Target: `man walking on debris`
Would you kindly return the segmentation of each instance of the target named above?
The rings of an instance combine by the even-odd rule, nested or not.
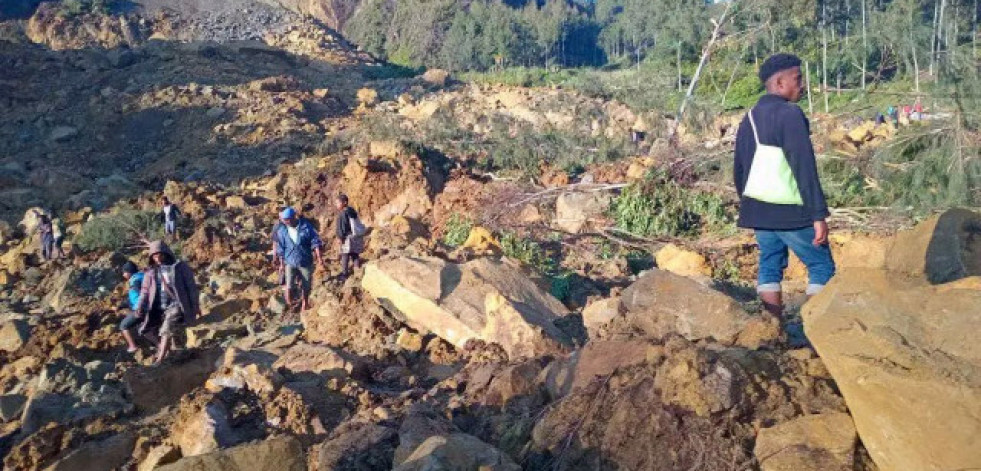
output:
[[[360,220],[356,211],[349,206],[348,196],[340,193],[335,200],[335,206],[338,211],[336,227],[336,233],[341,246],[340,257],[342,267],[341,280],[346,279],[351,273],[350,266],[352,262],[357,269],[361,264],[360,255],[363,251],[365,227]]]
[[[150,243],[148,251],[150,262],[149,268],[145,271],[136,315],[144,320],[139,331],[151,338],[155,337],[152,332],[155,322],[159,321],[158,353],[155,364],[160,364],[167,356],[171,348],[171,342],[175,334],[179,334],[182,326],[191,324],[200,313],[199,293],[192,270],[186,262],[177,259],[168,246],[163,241],[155,241]]]
[[[305,219],[299,217],[293,208],[287,207],[280,215],[281,224],[274,234],[276,257],[280,262],[285,274],[284,295],[287,305],[292,306],[293,302],[291,289],[298,276],[301,286],[301,310],[307,310],[315,260],[324,269],[324,262],[321,252],[322,242],[317,232],[311,223]]]
[[[820,182],[807,119],[796,104],[802,97],[801,62],[795,55],[777,54],[767,59],[760,68],[759,75],[768,92],[746,116],[739,127],[735,148],[734,181],[740,200],[738,227],[754,229],[760,250],[758,292],[766,310],[779,316],[783,309],[781,285],[785,269],[788,265],[788,247],[807,266],[809,277],[807,295],[817,294],[836,272],[828,242],[828,209]]]
[[[163,206],[160,215],[161,220],[164,224],[166,236],[177,236],[176,226],[177,220],[181,213],[177,206],[171,203],[167,196],[163,196],[162,199]]]
[[[119,325],[120,330],[127,343],[128,347],[127,351],[132,354],[138,350],[137,346],[132,335],[132,329],[138,324],[140,319],[137,315],[139,306],[140,296],[144,275],[132,261],[127,261],[122,268],[124,278],[127,282],[128,292],[127,292],[130,311]]]

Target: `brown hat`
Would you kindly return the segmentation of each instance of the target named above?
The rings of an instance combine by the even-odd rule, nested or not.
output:
[[[148,249],[148,254],[151,258],[154,254],[161,253],[173,256],[173,254],[169,247],[161,240],[159,240],[150,242]]]

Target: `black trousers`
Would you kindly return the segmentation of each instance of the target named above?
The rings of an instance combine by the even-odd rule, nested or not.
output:
[[[356,254],[341,254],[342,275],[347,276],[351,274],[350,265],[352,261],[357,269],[361,264],[360,255],[355,253]]]

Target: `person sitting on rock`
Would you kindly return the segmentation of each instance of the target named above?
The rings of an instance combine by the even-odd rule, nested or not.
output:
[[[287,207],[281,212],[280,217],[282,224],[276,231],[274,238],[276,255],[285,274],[285,281],[284,294],[287,305],[292,306],[295,301],[292,296],[292,288],[298,277],[301,285],[300,304],[300,310],[307,310],[315,259],[323,269],[324,261],[321,253],[322,241],[312,224],[304,218],[300,218],[295,210],[291,207]]]
[[[178,218],[181,214],[181,212],[175,204],[172,204],[167,196],[163,196],[161,201],[163,205],[161,210],[160,217],[161,222],[164,224],[165,234],[169,236],[177,237],[177,231],[176,226]]]
[[[795,55],[777,54],[765,60],[759,71],[761,81],[765,84],[767,92],[743,120],[737,133],[734,161],[734,182],[740,198],[738,226],[744,228],[754,229],[760,252],[757,290],[766,309],[777,316],[783,311],[781,284],[788,261],[788,247],[807,266],[809,277],[808,296],[818,293],[835,273],[835,265],[828,243],[828,226],[826,222],[829,212],[819,178],[808,122],[802,110],[795,104],[802,97],[801,62]]]
[[[356,268],[360,267],[361,263],[360,255],[363,251],[364,246],[363,229],[357,211],[349,206],[349,197],[344,194],[339,194],[335,200],[335,207],[338,211],[336,230],[337,237],[340,245],[340,260],[342,267],[341,280],[346,279],[351,273],[350,265],[353,263]]]
[[[155,321],[159,320],[158,353],[154,364],[160,364],[167,356],[171,349],[171,341],[182,326],[191,324],[200,315],[199,292],[192,270],[187,263],[178,259],[163,241],[154,241],[149,244],[148,254],[150,259],[150,265],[145,271],[137,310],[137,314],[143,321],[139,332],[152,338]]]
[[[129,353],[135,353],[138,349],[132,334],[132,330],[139,323],[140,319],[137,315],[137,311],[139,307],[140,296],[144,275],[132,261],[127,261],[122,268],[123,278],[127,281],[128,291],[128,299],[130,311],[119,325],[121,332],[127,343]]]
[[[48,261],[52,259],[54,255],[54,231],[52,222],[48,215],[42,212],[35,210],[34,213],[38,221],[35,231],[40,234],[41,242],[41,254],[44,261]]]

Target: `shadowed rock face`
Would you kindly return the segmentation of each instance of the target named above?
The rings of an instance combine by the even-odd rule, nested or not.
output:
[[[907,275],[922,277],[934,284],[945,283],[969,276],[981,275],[981,215],[965,209],[952,209],[925,221],[912,230],[897,234],[895,241],[887,257],[886,268]]]

